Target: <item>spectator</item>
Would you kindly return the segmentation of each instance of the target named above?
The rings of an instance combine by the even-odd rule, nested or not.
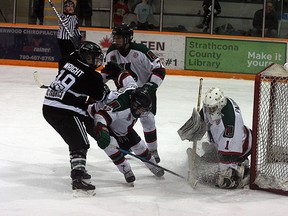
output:
[[[37,24],[37,18],[39,22],[39,25],[43,25],[44,17],[44,0],[33,0],[32,5],[32,12],[29,22],[29,24]]]
[[[131,11],[134,11],[136,7],[139,3],[141,3],[142,0],[134,0],[132,6]],[[152,6],[153,2],[153,0],[148,0],[147,3]]]
[[[85,26],[90,27],[92,26],[92,20],[91,22],[92,14],[92,0],[78,0],[76,6],[75,11],[79,20],[79,26],[83,26],[84,20],[85,22]]]
[[[153,14],[152,6],[146,2],[148,1],[146,0],[142,0],[142,2],[136,5],[134,12],[136,14],[137,18],[137,29],[142,30],[148,30],[149,28],[149,23],[148,21],[149,19]]]
[[[277,37],[278,21],[277,14],[275,10],[274,9],[273,4],[271,1],[267,1],[266,5],[265,18],[265,23],[264,36],[269,37]],[[259,9],[261,10],[256,11],[254,15],[253,22],[252,36],[260,36],[262,35],[263,15],[263,9]]]
[[[210,24],[212,13],[211,6],[212,8],[212,0],[204,0],[202,6],[204,13],[204,17],[202,23],[196,26],[197,28],[202,29],[203,32],[207,32],[208,29]],[[214,17],[221,13],[221,8],[220,4],[218,0],[215,0],[214,3]]]
[[[114,26],[117,26],[122,24],[124,16],[129,14],[130,12],[129,7],[128,9],[127,1],[121,0],[119,0],[114,4],[113,9],[113,16]]]

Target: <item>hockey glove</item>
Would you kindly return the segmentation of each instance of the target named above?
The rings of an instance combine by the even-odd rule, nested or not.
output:
[[[96,126],[97,140],[96,138],[98,146],[102,149],[105,149],[110,143],[110,136],[109,131],[106,125],[102,124],[103,123],[98,122]]]
[[[108,74],[107,79],[118,80],[119,75],[124,71],[122,67],[117,63],[112,61],[108,62],[102,70],[103,70]]]
[[[157,90],[158,86],[156,83],[152,82],[148,82],[144,84],[143,87],[150,95],[153,94],[155,94]]]

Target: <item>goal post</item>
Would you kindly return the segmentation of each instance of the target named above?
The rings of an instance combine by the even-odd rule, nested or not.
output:
[[[258,189],[276,193],[288,195],[288,73],[282,65],[276,64],[272,64],[257,74],[255,78],[254,95],[253,122],[253,136],[251,160],[250,187],[252,189]]]

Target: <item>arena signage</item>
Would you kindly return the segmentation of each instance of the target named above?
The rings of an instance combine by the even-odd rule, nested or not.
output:
[[[281,64],[283,65],[286,61],[286,43],[278,42],[245,40],[225,39],[203,38],[186,37],[186,42],[185,61],[184,68],[187,70],[212,71],[219,72],[246,73],[250,73],[255,74],[273,63]]]

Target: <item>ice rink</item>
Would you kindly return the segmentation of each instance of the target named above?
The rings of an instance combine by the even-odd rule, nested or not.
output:
[[[261,191],[255,191],[248,189],[224,190],[211,186],[200,184],[194,189],[181,178],[166,172],[163,179],[157,179],[140,161],[127,155],[136,178],[134,187],[127,186],[124,178],[107,156],[97,145],[92,138],[87,160],[87,168],[92,177],[92,183],[96,185],[96,196],[92,197],[76,198],[72,196],[68,148],[61,138],[42,117],[42,103],[46,89],[41,89],[34,83],[33,72],[37,70],[45,84],[50,84],[57,72],[55,68],[45,68],[6,66],[1,65],[0,70],[0,156],[0,215],[7,216],[50,216],[54,215],[65,216],[91,216],[150,216],[247,216],[251,215],[272,216],[283,216],[288,214],[288,197]],[[192,143],[187,141],[183,142],[178,136],[177,131],[191,115],[193,107],[196,107],[199,81],[199,77],[167,76],[158,91],[158,109],[156,118],[158,129],[159,151],[161,159],[160,165],[186,177],[188,168],[186,150]],[[204,78],[203,87],[203,95],[209,87],[220,87],[226,95],[234,99],[240,107],[243,115],[245,124],[251,128],[252,120],[254,81],[241,80]],[[135,127],[142,137],[141,126],[138,122]],[[201,153],[200,145],[203,140],[197,144]],[[110,87],[114,88],[111,82]]]

